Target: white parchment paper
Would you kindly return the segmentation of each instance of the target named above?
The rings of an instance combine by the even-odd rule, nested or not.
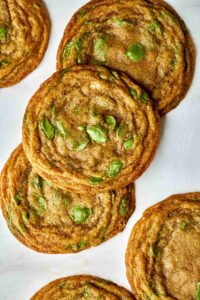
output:
[[[60,277],[76,274],[87,274],[96,275],[113,281],[125,287],[130,289],[125,273],[124,256],[129,235],[134,224],[141,216],[143,211],[151,205],[175,193],[182,193],[192,191],[200,191],[200,60],[199,56],[200,42],[200,0],[167,0],[185,21],[192,34],[197,50],[196,70],[192,86],[184,101],[174,110],[167,115],[162,121],[162,132],[160,144],[155,159],[148,170],[136,183],[136,210],[123,233],[99,246],[74,255],[46,255],[33,252],[18,242],[10,233],[1,214],[0,217],[0,300],[28,300],[37,290],[50,281]],[[0,90],[0,170],[12,151],[21,141],[21,130],[24,111],[29,99],[43,81],[49,77],[55,70],[57,49],[66,24],[74,12],[87,1],[81,0],[46,0],[52,22],[52,29],[50,41],[45,57],[38,68],[16,86]]]

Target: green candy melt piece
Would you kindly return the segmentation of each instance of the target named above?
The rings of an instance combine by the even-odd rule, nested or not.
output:
[[[93,142],[102,143],[104,143],[108,141],[108,136],[106,131],[102,126],[98,125],[93,125],[95,126],[88,126],[87,128],[87,132]]]
[[[119,160],[115,160],[108,166],[107,173],[108,177],[111,178],[116,177],[120,172],[123,166],[123,163]]]
[[[43,184],[43,179],[39,176],[32,178],[31,183],[35,188],[40,189],[42,188]]]
[[[149,97],[147,93],[148,92],[143,92],[140,97],[140,99],[143,103],[147,103],[149,99]]]
[[[0,40],[2,40],[6,39],[7,35],[7,27],[3,25],[1,25],[0,28]]]
[[[156,245],[152,245],[151,248],[151,253],[153,257],[158,257],[159,253],[158,249]]]
[[[129,58],[135,62],[139,62],[140,61],[144,58],[145,54],[145,49],[143,45],[139,44],[135,43],[137,44],[132,44],[128,49],[126,53],[126,54]]]
[[[83,18],[89,11],[90,10],[86,9],[81,11],[80,12],[78,18],[79,19]]]
[[[56,120],[56,127],[57,131],[62,137],[66,138],[68,136],[68,132],[67,131],[64,127],[62,121],[58,120],[57,122]]]
[[[106,116],[106,122],[108,126],[109,126],[111,130],[114,130],[117,124],[117,122],[115,118],[113,116],[109,115],[110,116]]]
[[[181,228],[179,229],[186,230],[189,225],[189,223],[185,221],[181,222],[179,226]]]
[[[44,117],[40,120],[39,125],[40,129],[42,130],[45,135],[47,139],[52,140],[54,138],[55,134],[55,129],[51,122],[50,122],[48,118]]]
[[[127,126],[125,124],[121,123],[117,129],[116,131],[116,135],[117,139],[119,139],[125,137],[126,134],[128,130]]]
[[[126,26],[131,24],[131,23],[125,20],[117,18],[115,18],[109,21],[111,22],[108,23],[111,23],[117,26]]]
[[[2,60],[1,62],[0,60],[0,67],[4,67],[8,65],[10,62],[6,60]]]
[[[89,33],[88,32],[84,32],[81,37],[77,40],[75,46],[77,54],[77,62],[78,64],[82,64],[83,62],[82,63],[81,53],[83,49],[83,44],[85,40],[88,37]]]
[[[16,193],[15,197],[15,201],[17,205],[20,205],[22,201],[22,197],[21,197],[20,193]]]
[[[22,219],[25,221],[23,222],[28,222],[30,218],[30,214],[29,211],[25,211],[23,212],[22,213]]]
[[[137,97],[137,91],[133,88],[129,88],[129,92],[130,94],[133,98]]]
[[[88,179],[90,184],[94,185],[102,183],[104,181],[103,178],[99,177],[91,177]]]
[[[8,213],[8,218],[10,223],[12,224],[13,222],[13,216],[11,206],[9,205],[7,213]]]
[[[65,59],[69,57],[71,53],[72,48],[75,44],[74,41],[71,41],[65,45],[63,53],[63,58]]]
[[[85,131],[87,127],[88,126],[84,124],[80,124],[82,125],[78,126],[78,129],[81,131]]]
[[[87,148],[89,141],[88,139],[84,139],[86,140],[82,140],[81,142],[76,142],[73,147],[73,150],[78,152],[83,150]]]
[[[81,224],[86,221],[89,216],[92,212],[90,208],[81,206],[77,206],[72,208],[71,213],[70,215],[72,219],[77,225],[80,224]]]
[[[200,282],[198,282],[196,286],[195,298],[196,300],[200,300]]]
[[[95,43],[95,47],[94,51],[95,53],[95,57],[98,59],[96,60],[102,61],[106,61],[107,54],[108,50],[108,46],[105,39],[102,37],[100,38],[98,38]]]
[[[131,138],[127,139],[124,143],[124,148],[127,150],[132,149],[132,148],[134,144],[134,138]]]
[[[128,208],[129,200],[127,198],[123,198],[125,199],[122,199],[121,204],[120,202],[119,212],[121,216],[125,217],[128,213]]]
[[[159,21],[155,20],[151,22],[148,28],[148,30],[152,33],[156,32],[160,32],[161,34],[162,30],[162,26]]]

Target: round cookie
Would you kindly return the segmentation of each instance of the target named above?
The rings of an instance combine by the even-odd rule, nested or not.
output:
[[[50,22],[47,10],[42,0],[0,0],[0,9],[1,13],[0,18],[0,88],[1,88],[13,85],[20,81],[37,67],[43,57],[47,47],[50,31]]]
[[[1,179],[1,205],[3,213],[9,228],[16,238],[26,245],[34,250],[45,253],[71,253],[80,251],[102,243],[111,238],[124,229],[127,222],[134,210],[135,206],[135,189],[133,184],[121,189],[93,195],[81,195],[62,190],[52,186],[51,184],[43,179],[33,170],[24,153],[21,144],[12,154],[2,172]]]
[[[76,66],[69,70],[57,72],[44,83],[30,101],[26,110],[23,125],[23,146],[27,157],[39,175],[55,184],[61,188],[73,190],[82,193],[95,193],[122,187],[132,182],[141,175],[148,166],[153,158],[159,139],[159,118],[147,93],[134,83],[123,73],[119,74],[115,71],[111,71],[101,66]]]
[[[76,275],[78,276],[73,276],[59,279],[51,282],[36,293],[30,300],[60,300],[64,299],[71,300],[82,300],[86,299],[91,300],[97,299],[106,300],[135,300],[135,298],[130,292],[123,288],[111,282],[97,277],[85,275]]]
[[[200,193],[189,193],[187,194],[174,195],[161,202],[147,209],[140,220],[134,227],[130,237],[126,254],[126,263],[128,279],[137,299],[172,300],[196,300],[200,299]]]
[[[149,92],[150,96],[154,99],[159,111],[161,115],[163,115],[178,105],[186,93],[191,83],[194,71],[195,51],[190,35],[184,23],[172,8],[163,1],[155,0],[99,0],[90,2],[78,10],[74,15],[65,30],[64,35],[60,44],[57,56],[57,68],[61,69],[77,64],[98,64],[105,65],[111,68],[124,71]]]

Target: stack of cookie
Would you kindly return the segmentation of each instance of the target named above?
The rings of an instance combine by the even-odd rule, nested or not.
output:
[[[144,0],[93,0],[80,9],[72,18],[67,26],[58,51],[57,62],[57,72],[44,82],[29,102],[25,114],[23,124],[23,143],[12,153],[1,174],[1,205],[4,216],[12,233],[24,244],[34,250],[45,253],[68,253],[77,252],[104,242],[123,230],[135,207],[135,196],[134,181],[147,169],[155,154],[159,140],[160,117],[176,106],[186,94],[192,79],[194,68],[194,47],[184,24],[172,8],[162,1]],[[120,288],[96,278],[73,277],[53,283],[38,293],[33,299],[50,299],[47,293],[59,293],[75,296],[80,284],[83,295],[93,295],[90,299],[109,292],[111,296],[107,299],[129,299],[135,298]],[[132,257],[132,243],[135,239],[136,233],[129,243],[129,249],[127,253],[128,274],[135,293],[139,299],[157,299],[162,298],[151,298],[152,290],[148,291],[146,287],[138,288],[139,275],[132,284],[132,263],[137,269],[137,264]],[[156,246],[150,250],[157,256]],[[118,298],[118,291],[122,296]]]

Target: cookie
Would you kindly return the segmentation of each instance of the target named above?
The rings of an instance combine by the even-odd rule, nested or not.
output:
[[[161,115],[163,115],[178,105],[185,95],[191,83],[194,70],[195,52],[192,40],[188,31],[184,23],[173,9],[163,1],[155,0],[102,0],[98,1],[91,1],[76,12],[67,26],[60,44],[57,56],[57,68],[61,69],[77,64],[99,64],[107,66],[111,68],[123,71],[130,75],[134,80],[146,89],[154,100]]]
[[[2,211],[10,230],[19,241],[36,251],[46,253],[71,253],[80,251],[102,243],[111,238],[124,229],[127,222],[134,210],[135,206],[135,190],[133,184],[121,189],[93,195],[81,195],[62,190],[55,187],[50,183],[43,179],[33,170],[24,153],[21,144],[12,154],[2,172],[1,179]]]
[[[0,13],[1,11],[0,20],[0,88],[1,88],[13,85],[20,81],[37,67],[44,55],[47,47],[50,31],[50,22],[47,10],[42,0],[0,0]]]
[[[111,282],[97,277],[85,275],[76,275],[78,276],[73,276],[59,279],[51,282],[36,293],[30,300],[59,300],[63,299],[72,300],[77,299],[81,300],[85,299],[92,300],[96,299],[107,300],[135,300],[134,296],[127,290]]]
[[[120,188],[132,182],[141,175],[148,166],[153,158],[159,139],[159,118],[147,93],[129,79],[125,74],[112,71],[100,66],[76,66],[69,70],[57,72],[44,83],[29,102],[24,118],[23,127],[23,146],[27,157],[39,175],[52,182],[60,188],[73,190],[79,193],[95,193]]]
[[[200,299],[200,204],[200,193],[189,193],[187,194],[174,195],[161,202],[147,209],[140,220],[134,227],[130,237],[126,254],[126,263],[128,279],[137,299],[143,299],[166,300],[170,299],[183,300],[189,300]]]

